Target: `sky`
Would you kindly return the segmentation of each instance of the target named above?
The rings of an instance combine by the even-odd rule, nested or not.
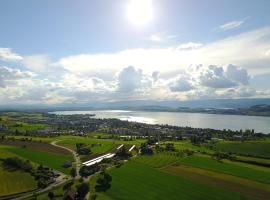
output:
[[[270,0],[262,0],[156,0],[48,0],[44,1],[28,0],[0,0],[0,104],[40,104],[89,103],[97,101],[103,102],[130,100],[179,100],[202,99],[238,98],[270,98]]]

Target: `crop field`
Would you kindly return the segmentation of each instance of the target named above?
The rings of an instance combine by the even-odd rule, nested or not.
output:
[[[29,148],[29,149],[41,151],[53,153],[67,155],[71,153],[67,150],[59,147],[54,146],[47,142],[43,141],[32,141],[14,140],[0,140],[0,145],[6,145],[20,147]]]
[[[270,170],[269,168],[261,167],[254,166],[246,164],[227,161],[219,162],[210,158],[211,157],[205,156],[199,156],[195,155],[197,156],[190,156],[182,159],[180,162],[182,164],[213,171],[232,175],[257,181],[264,183],[270,184]]]
[[[142,163],[148,165],[152,167],[159,168],[176,162],[180,160],[180,157],[178,156],[174,153],[162,153],[158,154],[155,154],[151,156],[146,155],[142,156],[135,157],[133,160],[135,162],[137,162]]]
[[[231,142],[225,141],[227,142],[220,142],[214,145],[214,148],[217,150],[234,153],[241,155],[252,156],[260,157],[265,158],[270,158],[270,142],[268,141],[257,141],[237,142]]]
[[[13,194],[18,193],[24,192],[36,189],[37,187],[36,181],[34,179],[29,173],[27,173],[19,171],[9,171],[3,170],[2,166],[1,165],[3,163],[0,163],[0,192],[0,196],[4,196]]]
[[[24,159],[29,160],[35,163],[41,164],[43,165],[67,174],[67,172],[68,174],[70,169],[66,169],[63,167],[62,166],[67,160],[73,161],[73,158],[71,154],[66,155],[60,154],[52,153],[41,151],[34,150],[32,149],[15,147],[11,146],[2,146],[0,149],[4,152],[11,153],[14,155],[24,158]]]
[[[248,197],[245,197],[241,194],[233,192],[229,192],[225,190],[218,187],[205,185],[179,176],[173,175],[169,173],[163,172],[158,169],[153,168],[147,165],[140,163],[131,161],[119,168],[115,168],[109,172],[112,176],[112,187],[100,196],[102,197],[97,199],[107,199],[102,196],[106,195],[112,199],[138,200],[136,199],[153,200],[163,200],[165,199],[172,200],[187,199],[185,200],[198,199],[202,200],[217,199],[252,199]]]
[[[270,185],[261,183],[247,179],[242,178],[226,174],[219,173],[198,168],[187,166],[179,165],[181,166],[171,165],[161,169],[163,170],[170,173],[187,178],[191,180],[197,181],[204,184],[208,184],[210,185],[222,187],[222,188],[237,192],[244,193],[242,194],[247,194],[260,199],[267,199],[270,195]]]

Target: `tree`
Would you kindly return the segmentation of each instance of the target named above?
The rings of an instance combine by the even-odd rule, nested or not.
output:
[[[174,144],[172,143],[167,143],[166,146],[165,150],[166,148],[166,151],[175,151]]]
[[[82,177],[86,177],[91,175],[98,171],[99,171],[100,167],[96,164],[89,166],[84,166],[80,168],[79,173]]]
[[[77,173],[75,168],[73,168],[70,170],[70,174],[74,179],[76,177]]]
[[[82,200],[80,199],[84,199],[84,198],[87,194],[89,191],[89,185],[87,183],[83,183],[78,187],[77,192],[77,199]]]
[[[141,154],[153,155],[151,154],[153,154],[153,150],[145,143],[142,143],[141,146]]]
[[[98,178],[96,187],[95,188],[97,192],[104,191],[105,191],[111,187],[111,184],[110,184],[112,180],[112,177],[106,172],[104,171],[100,173],[100,177]]]
[[[122,159],[126,159],[130,157],[131,157],[131,155],[128,151],[126,147],[125,146],[123,147],[119,150],[116,152],[116,156],[122,158]]]
[[[54,198],[54,194],[51,190],[48,194],[48,198],[51,200]]]

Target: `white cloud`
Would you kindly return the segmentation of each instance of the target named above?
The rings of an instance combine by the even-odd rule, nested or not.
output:
[[[222,31],[227,31],[233,29],[239,28],[245,21],[243,20],[235,20],[237,21],[232,21],[219,26],[217,29],[217,30]]]
[[[118,90],[121,92],[127,93],[131,93],[135,91],[141,90],[145,90],[146,88],[151,87],[152,83],[150,78],[148,76],[144,75],[142,70],[140,69],[136,69],[135,67],[131,66],[125,68],[118,73],[116,77],[118,86]]]
[[[6,87],[10,85],[16,85],[19,80],[27,79],[31,79],[33,76],[34,75],[30,72],[23,72],[17,69],[15,69],[3,66],[0,66],[0,87]]]
[[[241,68],[231,64],[227,66],[226,71],[225,73],[227,78],[233,81],[240,83],[244,85],[247,85],[249,82],[250,77],[249,76],[247,72],[247,70]]]
[[[38,55],[24,56],[22,62],[25,67],[32,71],[37,72],[41,72],[46,70],[50,64],[50,60],[48,56],[49,55],[40,54],[36,54]]]
[[[270,69],[269,65],[270,61],[270,57],[264,54],[270,49],[270,27],[244,33],[211,43],[205,45],[196,49],[186,49],[180,50],[176,47],[158,48],[152,48],[130,49],[125,50],[114,53],[102,54],[83,54],[70,56],[62,58],[55,64],[60,66],[73,73],[78,73],[98,76],[98,74],[113,74],[126,66],[135,66],[144,69],[144,72],[150,74],[154,71],[160,71],[162,74],[171,73],[175,71],[184,70],[187,65],[194,64],[200,64],[209,65],[213,64],[220,65],[225,65],[232,63],[246,69],[253,75],[265,73],[269,73]]]
[[[158,35],[151,35],[150,38],[150,40],[156,42],[160,42],[164,40]]]
[[[168,85],[171,91],[174,92],[182,92],[189,91],[195,88],[193,87],[191,77],[186,75],[178,75],[177,77],[173,78],[168,81]]]
[[[0,48],[0,60],[2,60],[8,62],[17,62],[22,60],[23,58],[19,55],[18,54],[13,52],[12,49],[8,48]]]
[[[192,49],[196,49],[204,45],[200,43],[189,42],[187,43],[181,44],[176,48],[179,50],[185,50]]]

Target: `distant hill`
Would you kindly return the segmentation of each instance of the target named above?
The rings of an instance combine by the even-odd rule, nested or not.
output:
[[[257,105],[270,105],[270,98],[266,98],[260,99],[208,99],[198,100],[176,101],[164,101],[142,100],[121,101],[113,102],[95,102],[84,104],[80,104],[70,103],[54,105],[23,105],[19,104],[5,105],[0,105],[0,110],[80,110],[103,109],[140,109],[149,110],[154,109],[158,110],[182,108],[214,108],[218,109],[225,108],[248,108],[253,106],[255,107],[250,109],[259,109]]]

